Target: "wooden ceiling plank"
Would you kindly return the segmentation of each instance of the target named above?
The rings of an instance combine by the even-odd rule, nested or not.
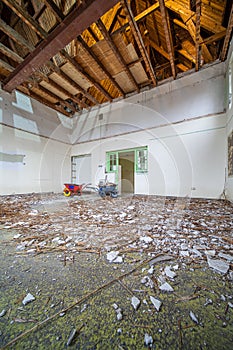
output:
[[[42,38],[45,39],[47,36],[47,34],[33,18],[29,15],[27,11],[23,8],[14,0],[2,0],[12,11],[16,13],[17,16],[21,18],[22,22],[23,21],[34,31]]]
[[[34,48],[34,46],[30,44],[27,40],[12,28],[8,25],[0,18],[0,29],[14,41],[25,48],[31,52]]]
[[[34,12],[36,13],[33,15],[33,19],[36,20],[37,20],[41,17],[44,12],[46,8],[46,5],[44,4],[42,4],[38,10]]]
[[[12,67],[12,66],[1,59],[0,60],[0,67],[10,72],[13,72],[14,71],[14,67]]]
[[[174,50],[171,33],[169,18],[166,9],[164,0],[159,0],[161,14],[162,16],[163,29],[164,28],[166,42],[169,55],[172,73],[174,80],[176,76],[176,71],[174,55]]]
[[[50,10],[51,10],[58,21],[59,22],[61,23],[64,19],[65,17],[61,10],[59,8],[55,3],[53,0],[42,0]]]
[[[188,31],[194,42],[196,45],[196,39],[197,41],[196,34],[196,27],[198,22],[196,21],[196,26],[195,25],[192,18],[189,18],[188,16],[181,14],[181,17],[184,23],[186,23],[182,27]],[[202,44],[202,52],[204,59],[205,62],[207,63],[212,61],[213,59],[213,58],[206,45],[206,44]],[[199,32],[199,44],[200,46],[202,42],[203,43],[203,40]],[[200,32],[200,23],[198,25]],[[179,25],[178,21],[174,22],[177,23]],[[200,22],[200,20],[201,16],[200,15],[199,22]],[[198,8],[197,6],[196,9]],[[183,27],[185,26],[186,28]]]
[[[112,51],[115,55],[120,63],[123,69],[126,73],[129,79],[134,86],[137,92],[141,91],[140,90],[138,85],[135,79],[130,70],[127,66],[124,60],[124,59],[116,46],[107,30],[104,25],[101,19],[98,19],[97,24],[98,27],[102,34],[104,38],[108,44]]]
[[[10,92],[30,76],[33,72],[44,64],[59,51],[67,45],[87,28],[91,24],[94,22],[119,1],[117,0],[97,0],[99,1],[91,0],[87,0],[81,3],[79,7],[75,7],[73,11],[67,15],[63,22],[58,25],[48,36],[47,39],[41,42],[32,53],[25,58],[24,62],[22,62],[6,80],[3,87],[6,91]]]
[[[51,69],[63,79],[65,80],[72,86],[76,89],[80,91],[84,96],[95,104],[98,104],[98,102],[91,94],[86,91],[78,84],[73,80],[57,66],[56,66],[51,62],[49,62],[48,67]]]
[[[186,58],[193,63],[196,64],[196,60],[195,57],[192,56],[188,51],[184,49],[181,49],[177,51],[177,52]]]
[[[168,53],[161,47],[159,47],[151,38],[147,40],[149,41],[149,42],[152,47],[159,53],[168,60],[170,61],[170,57]]]
[[[0,52],[14,61],[18,63],[19,63],[23,62],[23,58],[18,55],[18,54],[8,48],[9,47],[4,46],[1,42],[0,45]]]
[[[223,62],[226,59],[227,55],[228,48],[230,41],[232,32],[233,24],[233,3],[231,9],[231,10],[229,18],[228,25],[225,38],[224,41],[222,49],[220,56],[220,58]]]
[[[141,12],[141,13],[134,17],[135,22],[139,22],[146,18],[149,15],[156,11],[159,7],[159,3],[156,3],[152,5],[145,10]],[[116,35],[117,33],[130,30],[130,28],[129,23],[127,23],[120,28],[113,32],[112,35]]]
[[[89,106],[85,104],[79,99],[64,88],[60,86],[60,85],[55,82],[50,78],[46,76],[46,78],[41,72],[40,78],[41,76],[41,80],[46,82],[47,83],[52,87],[64,94],[74,102],[76,103],[83,108],[85,108],[89,107]]]
[[[88,74],[76,60],[69,55],[65,49],[64,49],[60,51],[61,55],[80,73],[82,74],[84,78],[88,80],[91,84],[106,97],[108,101],[112,102],[112,98],[106,90],[92,77]]]
[[[131,30],[134,36],[142,56],[149,74],[153,84],[155,87],[157,84],[156,78],[150,59],[148,53],[146,49],[140,32],[136,22],[135,21],[130,7],[128,4],[127,0],[121,0],[122,6],[124,7],[126,14],[126,16],[130,25]]]
[[[121,87],[119,85],[107,70],[102,63],[98,58],[88,46],[81,36],[78,36],[77,40],[85,51],[92,57],[101,69],[106,76],[111,82],[113,85],[119,92],[122,96],[125,96],[125,94]]]
[[[189,70],[189,68],[185,65],[181,63],[178,63],[177,66],[182,72],[185,72]]]
[[[200,27],[201,9],[201,0],[196,0],[196,27],[195,40],[196,58],[195,70],[198,71],[200,67],[201,57],[201,48],[200,43],[199,45],[201,39],[200,34]]]
[[[213,43],[213,42],[221,40],[224,36],[225,38],[226,33],[226,30],[223,31],[218,33],[217,33],[205,39],[201,42],[199,43],[201,44],[205,44],[205,45]]]

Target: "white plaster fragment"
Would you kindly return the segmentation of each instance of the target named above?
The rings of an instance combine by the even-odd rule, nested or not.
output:
[[[227,262],[221,260],[213,259],[208,258],[208,255],[207,258],[207,259],[209,267],[210,267],[219,272],[225,274],[228,272],[229,268],[229,263],[225,263]]]
[[[144,342],[145,346],[149,346],[153,344],[153,340],[152,336],[150,336],[147,332],[144,337]]]
[[[164,270],[165,273],[167,277],[172,278],[172,279],[176,277],[177,276],[175,272],[171,271],[171,266],[166,266]]]
[[[197,318],[193,312],[191,311],[190,310],[190,315],[189,313],[191,320],[192,318],[193,322],[196,322],[194,323],[199,324],[199,322]]]
[[[166,282],[160,286],[159,289],[163,291],[171,292],[175,291],[174,290],[169,283]]]
[[[156,309],[158,311],[159,311],[162,304],[162,302],[161,301],[157,299],[152,296],[150,296],[150,299],[152,303]]]
[[[150,243],[154,240],[150,237],[148,236],[142,236],[141,238],[140,236],[140,241],[144,242],[145,243]]]
[[[140,305],[140,301],[137,297],[133,296],[131,300],[131,303],[135,310],[137,310]]]
[[[29,292],[23,300],[22,303],[24,306],[29,303],[35,300],[35,297],[30,293]]]

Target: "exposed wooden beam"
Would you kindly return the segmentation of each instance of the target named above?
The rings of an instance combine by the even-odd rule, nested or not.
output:
[[[18,55],[18,54],[8,48],[9,47],[4,46],[1,42],[0,45],[0,52],[14,61],[18,63],[19,63],[23,62],[23,58]]]
[[[181,63],[179,63],[176,65],[181,71],[185,72],[189,70],[189,68],[185,65]]]
[[[45,105],[46,105],[52,109],[57,111],[58,112],[67,116],[67,117],[71,117],[70,113],[66,112],[61,106],[58,106],[42,97],[43,96],[39,95],[35,92],[28,88],[28,86],[25,86],[25,87],[27,91],[27,95],[30,97],[31,97]],[[19,87],[18,90],[20,90],[26,93],[24,88]]]
[[[111,82],[113,85],[119,92],[122,96],[125,96],[125,94],[121,87],[119,85],[107,70],[102,63],[94,53],[88,46],[84,40],[83,40],[81,36],[78,36],[77,39],[81,46],[95,61],[98,65],[102,71]]]
[[[176,76],[176,72],[174,54],[174,50],[171,33],[169,18],[165,6],[164,0],[159,0],[161,14],[162,16],[163,27],[164,29],[166,42],[169,55],[169,56],[171,67],[173,78],[177,77]]]
[[[138,46],[144,61],[148,72],[152,81],[153,85],[156,86],[157,84],[156,78],[150,59],[148,53],[146,49],[140,32],[136,22],[134,19],[133,14],[127,0],[121,0],[122,6],[124,7],[126,14],[126,16],[130,25],[131,30],[133,34]]]
[[[83,108],[89,108],[89,106],[81,101],[79,98],[74,95],[73,95],[67,90],[58,84],[50,78],[41,73],[42,74],[37,74],[39,73],[35,74],[40,77],[40,81],[39,84],[42,81],[44,81],[50,85],[53,88],[59,91],[65,95],[74,102]]]
[[[223,47],[220,56],[220,58],[223,62],[226,59],[227,53],[228,48],[231,37],[233,25],[233,3],[231,9],[231,10],[229,18],[227,30],[223,45]]]
[[[17,16],[21,18],[22,22],[23,21],[34,31],[42,38],[45,39],[47,36],[47,34],[34,19],[30,16],[26,10],[22,7],[14,0],[2,0],[7,6],[11,8],[12,11],[16,13]]]
[[[196,13],[196,27],[193,21],[193,18],[188,17],[187,15],[181,14],[181,17],[184,22],[182,27],[187,30],[188,30],[196,46],[197,39],[197,35],[196,30],[198,24],[199,32],[198,36],[199,38],[199,50],[200,48],[201,42],[203,42],[203,40],[201,36],[200,35],[200,22],[201,16],[199,16],[199,20],[198,21],[198,16]],[[202,44],[202,48],[201,46],[203,56],[206,63],[210,62],[214,59],[213,58],[206,45],[207,44]],[[179,25],[180,25],[179,21],[178,20],[174,20],[175,23]],[[198,10],[199,6],[196,6],[196,10]]]
[[[64,49],[60,51],[61,55],[80,73],[86,79],[99,91],[106,97],[108,101],[112,101],[112,97],[109,94],[99,83],[95,81],[95,79],[88,74],[76,60],[69,55],[65,49]]]
[[[196,60],[194,56],[190,54],[187,50],[183,49],[178,50],[177,52],[186,58],[193,63],[196,64]]]
[[[200,67],[201,57],[201,47],[199,43],[200,43],[200,27],[201,9],[201,0],[196,0],[196,31],[195,40],[196,58],[195,70],[198,71]]]
[[[42,4],[38,10],[37,10],[33,16],[34,21],[35,20],[38,20],[41,16],[45,10],[46,9],[46,5],[44,4]]]
[[[14,41],[25,48],[29,51],[33,51],[34,47],[32,44],[31,44],[22,36],[12,28],[8,25],[0,18],[0,29]]]
[[[10,72],[13,72],[14,71],[14,67],[12,67],[12,66],[1,59],[0,60],[0,67]]]
[[[107,30],[104,25],[101,19],[100,18],[97,22],[97,25],[103,36],[106,41],[113,52],[117,58],[122,67],[126,73],[129,79],[134,86],[137,92],[141,91],[140,90],[138,85],[136,81],[129,68],[128,68],[124,59],[116,46]]]
[[[58,21],[58,22],[62,22],[63,21],[65,17],[62,12],[53,0],[42,0],[46,5],[52,12]]]
[[[46,40],[42,41],[31,54],[26,57],[24,61],[14,71],[6,80],[3,88],[7,91],[10,92],[30,76],[34,71],[40,67],[59,51],[67,45],[87,28],[90,24],[94,22],[119,1],[117,0],[97,0],[99,1],[91,0],[87,0],[81,3],[79,7],[75,7],[73,11],[49,34]]]
[[[226,34],[226,30],[223,31],[218,33],[217,33],[205,39],[200,42],[200,45],[205,44],[205,45],[210,44],[213,42],[218,41],[223,38]]]
[[[149,15],[156,11],[159,7],[159,3],[156,3],[152,5],[145,10],[141,12],[141,13],[134,17],[135,22],[139,22],[141,21]],[[131,30],[130,29],[129,23],[127,23],[120,28],[113,32],[112,35],[114,35],[120,32]]]
[[[84,96],[95,104],[96,104],[100,103],[89,93],[85,90],[71,78],[65,73],[57,66],[56,66],[51,62],[49,62],[47,66],[53,71],[57,74],[63,79],[66,81],[72,86],[83,94]]]
[[[148,41],[151,46],[160,54],[168,60],[170,61],[170,57],[168,53],[161,47],[160,47],[150,38],[149,37]]]

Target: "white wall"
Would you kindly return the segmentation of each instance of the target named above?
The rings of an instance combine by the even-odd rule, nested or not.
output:
[[[70,144],[69,137],[72,126],[69,121],[65,124],[67,118],[61,115],[59,117],[56,112],[31,99],[23,99],[21,104],[16,100],[15,96],[1,91],[0,98],[0,195],[16,193],[45,192],[62,192],[63,188],[63,183],[70,179]],[[22,155],[22,161],[16,163],[14,155]]]
[[[226,159],[226,147],[225,132],[226,118],[224,109],[225,103],[225,63],[220,63],[196,73],[171,82],[113,104],[109,104],[78,117],[74,126],[72,138],[74,145],[72,149],[72,155],[78,155],[88,153],[92,153],[92,181],[97,185],[99,178],[104,178],[105,164],[105,155],[107,151],[112,151],[133,148],[141,146],[148,146],[149,154],[148,174],[135,174],[135,192],[152,194],[165,195],[219,198],[224,190]]]

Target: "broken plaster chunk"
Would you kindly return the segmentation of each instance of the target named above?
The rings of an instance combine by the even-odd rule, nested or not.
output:
[[[109,262],[113,262],[118,256],[119,255],[119,251],[112,251],[108,253],[107,254],[107,259]]]
[[[140,305],[141,302],[140,301],[137,297],[133,296],[131,300],[131,303],[135,310],[137,310]]]
[[[29,303],[35,300],[35,297],[30,293],[29,292],[23,300],[22,303],[24,306]]]
[[[163,291],[169,292],[173,292],[174,290],[169,283],[166,282],[160,286],[159,289]]]
[[[191,310],[189,314],[190,316],[190,317],[193,321],[194,322],[197,324],[199,324],[199,322],[197,318],[193,312]]]
[[[219,272],[225,274],[228,272],[229,268],[229,263],[228,263],[224,261],[215,259],[210,259],[207,255],[207,260],[209,267],[210,267]]]
[[[150,237],[148,236],[142,236],[141,238],[140,236],[140,241],[144,242],[145,243],[150,243],[154,240]]]
[[[6,310],[4,308],[0,313],[0,317],[2,317],[6,314]]]
[[[161,301],[157,299],[152,296],[150,296],[150,299],[156,310],[159,311],[162,304],[162,302]]]
[[[216,252],[215,250],[205,250],[205,254],[208,256],[212,256],[211,257],[215,256]]]
[[[218,255],[219,257],[229,261],[230,262],[232,262],[233,260],[233,256],[231,255],[220,252]]]
[[[164,270],[165,273],[167,277],[172,278],[172,279],[176,277],[177,276],[175,272],[171,271],[171,266],[166,266]]]
[[[147,332],[144,337],[144,342],[145,346],[151,346],[153,344],[153,340],[152,336],[150,336]]]
[[[185,250],[180,250],[179,253],[180,256],[185,257],[189,256],[189,251]]]
[[[68,346],[72,345],[72,344],[77,333],[77,330],[75,329],[73,329],[70,334],[69,338],[68,338],[66,346],[67,345]]]

